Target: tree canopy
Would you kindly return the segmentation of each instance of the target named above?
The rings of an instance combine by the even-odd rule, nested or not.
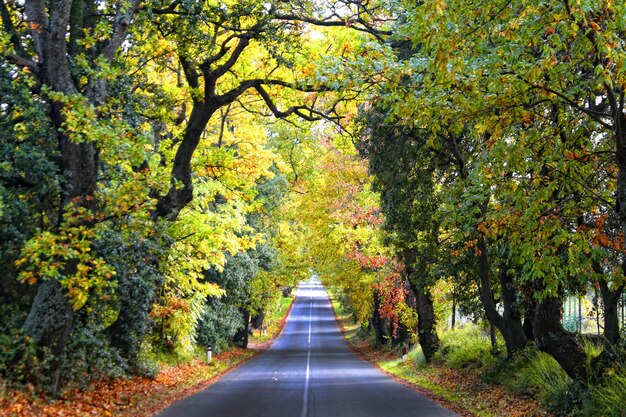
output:
[[[316,273],[365,328],[371,329],[380,344],[420,343],[427,361],[437,355],[440,331],[459,315],[484,324],[502,337],[508,357],[533,345],[552,356],[572,379],[586,386],[615,371],[624,355],[623,318],[626,265],[624,238],[626,227],[626,5],[615,1],[388,1],[191,1],[0,0],[0,313],[0,376],[17,384],[31,383],[53,392],[88,378],[150,372],[158,355],[191,356],[201,346],[247,345],[248,330],[298,282]],[[581,338],[562,325],[564,298],[594,293],[603,319],[599,353],[590,359]],[[84,354],[98,345],[99,355]]]

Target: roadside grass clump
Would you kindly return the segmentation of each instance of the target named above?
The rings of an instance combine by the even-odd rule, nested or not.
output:
[[[471,366],[480,368],[492,364],[497,360],[492,353],[491,341],[479,325],[467,325],[462,328],[447,331],[441,335],[441,347],[438,360],[440,360],[452,368],[456,369]]]
[[[579,415],[584,416],[622,417],[626,416],[626,369],[624,369],[615,374],[607,376],[602,384],[591,386],[589,398],[584,407]]]
[[[523,353],[523,359],[518,359],[513,368],[514,377],[507,381],[506,385],[510,390],[525,393],[531,393],[550,411],[558,416],[567,416],[582,405],[584,394],[584,388],[572,380],[553,358],[547,354],[536,350]]]

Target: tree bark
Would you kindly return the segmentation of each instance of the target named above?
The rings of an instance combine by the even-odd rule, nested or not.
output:
[[[379,345],[385,345],[389,338],[389,333],[386,328],[386,321],[380,316],[379,309],[380,303],[380,299],[378,295],[375,290],[374,295],[374,308],[370,322],[374,330],[376,343]]]
[[[40,348],[40,355],[51,355],[49,389],[54,395],[59,391],[61,381],[62,357],[70,335],[74,316],[74,311],[67,298],[64,290],[58,281],[52,280],[40,283],[29,314],[23,326],[26,333],[32,338],[34,343]]]
[[[604,310],[604,336],[609,345],[614,345],[618,343],[620,339],[620,329],[618,305],[624,290],[624,286],[623,284],[614,290],[610,289],[608,283],[604,281],[600,281],[600,292],[602,297]]]
[[[478,257],[479,295],[488,321],[500,331],[504,338],[509,356],[522,349],[526,344],[526,337],[524,333],[520,315],[516,306],[516,294],[511,277],[506,273],[500,276],[504,311],[502,317],[497,310],[493,295],[491,280],[490,262],[487,248],[487,244],[483,235],[479,235],[477,243]],[[468,175],[467,165],[455,138],[451,135],[448,140],[448,145],[454,159],[458,166],[458,172],[461,179],[465,180]],[[487,208],[488,200],[487,196],[481,206],[480,216],[483,216]]]
[[[531,303],[527,308],[525,313],[523,325],[523,330],[527,340],[534,340],[534,324],[536,305],[536,301],[533,299]]]
[[[522,316],[519,307],[519,302],[516,290],[514,286],[513,278],[507,269],[507,265],[502,263],[499,273],[503,311],[502,317],[504,325],[505,331],[501,332],[507,346],[507,352],[512,353],[518,351],[526,346],[527,339],[522,322]]]
[[[243,317],[243,326],[237,331],[233,337],[233,343],[237,346],[241,348],[247,348],[249,339],[249,331],[250,317],[250,313],[248,308],[240,309]]]
[[[260,329],[263,325],[265,317],[265,313],[263,309],[260,309],[257,314],[257,315],[252,318],[251,320],[252,328],[255,329]]]
[[[585,351],[575,335],[565,330],[562,325],[562,300],[555,297],[548,297],[537,303],[537,307],[535,313],[534,330],[535,340],[540,350],[550,354],[573,380],[586,384],[590,375],[586,366],[587,356]]]
[[[453,295],[452,304],[452,308],[451,325],[451,329],[454,330],[455,329],[456,321],[456,299]]]
[[[418,315],[418,339],[427,362],[431,361],[434,355],[439,350],[440,342],[436,330],[436,318],[434,312],[434,304],[429,289],[421,288],[411,282],[410,287],[416,298],[416,307]]]
[[[414,265],[418,255],[414,250],[407,250],[402,253],[402,257],[405,264],[405,272],[407,281],[416,301],[416,311],[418,315],[418,339],[427,363],[431,360],[435,353],[439,348],[440,344],[436,329],[436,317],[434,311],[434,304],[430,292],[430,288],[422,284],[417,276],[418,272],[414,270]]]
[[[478,272],[480,283],[480,298],[488,321],[498,329],[504,338],[508,355],[511,355],[525,347],[527,341],[523,328],[520,314],[515,306],[517,298],[516,296],[512,278],[505,269],[505,265],[501,268],[500,281],[502,289],[503,315],[498,312],[493,295],[491,281],[491,274],[486,243],[484,237],[480,236],[477,243],[477,247],[479,251],[478,260]]]
[[[192,108],[182,141],[179,146],[176,153],[171,173],[171,179],[172,183],[167,194],[162,196],[158,199],[156,209],[153,215],[154,218],[164,218],[172,221],[176,219],[183,208],[193,200],[193,188],[191,164],[193,155],[199,143],[206,126],[214,113],[218,110],[220,106],[216,104],[207,104],[204,102],[195,102]]]

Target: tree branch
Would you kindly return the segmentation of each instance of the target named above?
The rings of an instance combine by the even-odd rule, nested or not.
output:
[[[247,33],[244,35],[239,37],[239,42],[226,62],[215,69],[216,70],[211,71],[211,75],[215,77],[216,79],[225,74],[234,66],[241,55],[250,42],[252,34]],[[225,48],[227,43],[232,37],[223,44],[223,48]],[[227,50],[223,52],[225,54]]]
[[[20,41],[20,39],[14,26],[12,21],[11,16],[4,0],[0,0],[0,17],[2,21],[3,27],[6,32],[10,34],[10,38],[17,55],[21,57],[25,57],[27,56]]]
[[[108,62],[112,61],[115,54],[121,46],[127,34],[130,23],[133,18],[141,0],[133,0],[132,4],[124,10],[119,3],[115,19],[115,26],[113,34],[109,42],[102,50],[102,54]]]
[[[8,58],[9,62],[21,67],[27,67],[31,72],[37,76],[39,75],[39,67],[37,63],[31,60],[24,58],[19,55],[10,53],[12,54],[8,54]]]
[[[318,19],[306,16],[302,16],[294,14],[276,14],[273,16],[276,20],[287,21],[298,21],[311,24],[316,26],[331,27],[347,27],[362,32],[370,34],[381,40],[383,36],[388,36],[392,34],[392,31],[377,29],[372,26],[360,17],[352,18],[340,18],[336,20],[326,19]]]
[[[541,89],[546,91],[555,95],[564,101],[570,106],[583,113],[589,116],[604,127],[608,129],[613,130],[613,126],[609,123],[602,119],[602,117],[607,118],[611,116],[604,113],[597,112],[582,106],[577,103],[572,99],[568,97],[564,94],[545,85],[538,85],[531,82],[527,80],[522,77],[518,76],[519,79],[528,84],[531,88],[536,89]]]
[[[46,11],[46,0],[25,0],[25,10],[34,44],[38,59],[41,64],[44,60],[45,31],[48,26],[48,17]]]
[[[199,89],[199,75],[196,71],[192,63],[183,55],[179,54],[179,60],[187,81],[190,87],[194,89]]]
[[[14,188],[31,188],[35,186],[33,182],[25,178],[21,177],[12,177],[0,176],[0,181],[5,187]]]
[[[230,49],[228,46],[228,42],[240,36],[234,35],[230,35],[222,44],[220,50],[217,54],[206,59],[200,64],[200,68],[204,70],[205,69],[209,69],[212,64],[223,58]]]

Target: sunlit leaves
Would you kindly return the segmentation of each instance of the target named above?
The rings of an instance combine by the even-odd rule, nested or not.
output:
[[[20,270],[19,279],[30,284],[34,284],[40,281],[51,280],[58,280],[67,291],[69,299],[76,310],[82,307],[87,301],[91,294],[101,294],[115,283],[112,279],[115,272],[105,261],[92,253],[92,244],[97,235],[96,230],[87,224],[93,222],[93,214],[78,206],[69,208],[65,221],[56,233],[50,232],[42,232],[35,236],[24,245],[21,252],[21,258],[16,261],[16,265]]]

